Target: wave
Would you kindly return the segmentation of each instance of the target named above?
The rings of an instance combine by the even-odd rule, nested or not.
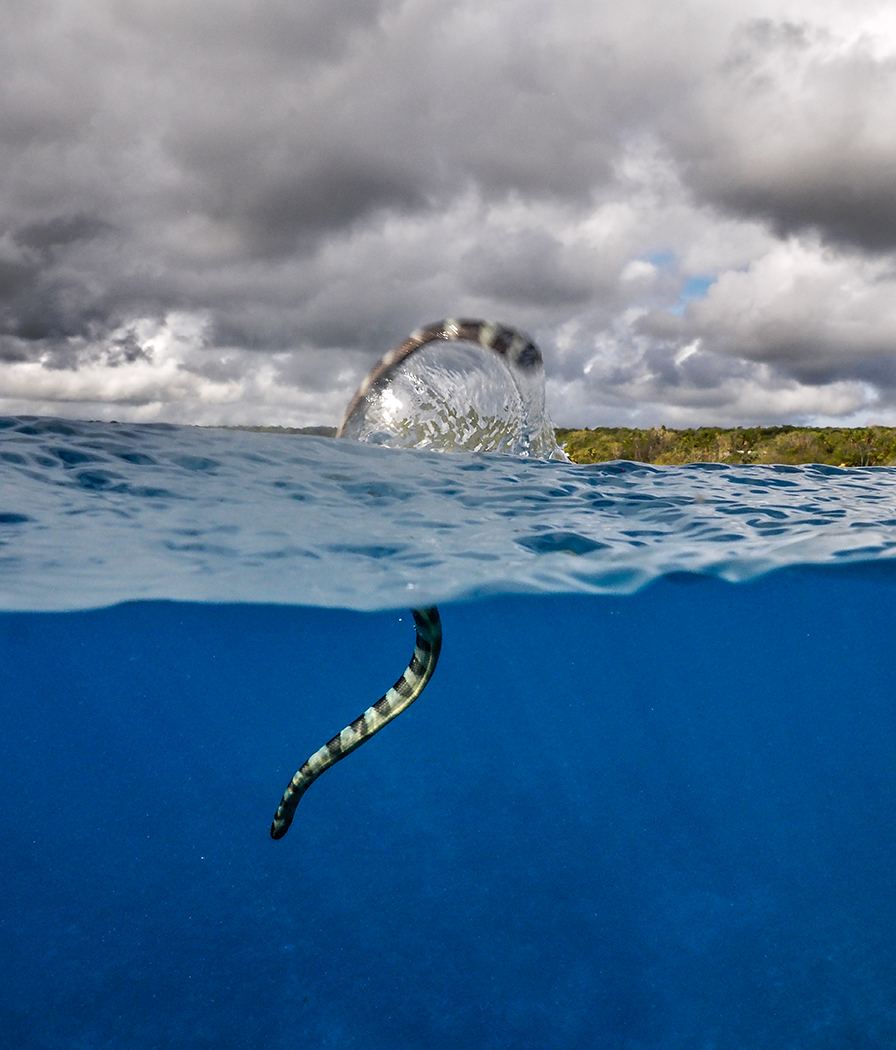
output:
[[[137,599],[300,604],[366,610],[419,606],[500,593],[629,593],[666,574],[688,571],[742,581],[782,567],[891,559],[896,545],[896,469],[702,465],[667,468],[620,462],[587,466],[498,455],[398,450],[327,438],[184,427],[9,418],[0,421],[0,609],[58,610],[96,607]]]

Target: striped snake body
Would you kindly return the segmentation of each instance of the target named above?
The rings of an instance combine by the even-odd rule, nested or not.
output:
[[[442,636],[440,617],[436,607],[412,610],[417,632],[415,649],[408,666],[402,675],[386,694],[309,758],[295,774],[282,798],[271,827],[271,837],[277,840],[286,834],[302,795],[325,770],[358,747],[409,706],[422,692],[434,671],[440,652]]]
[[[408,707],[423,691],[435,670],[442,643],[441,623],[437,608],[411,609],[416,628],[416,644],[410,663],[393,687],[354,721],[311,756],[294,775],[282,797],[271,827],[271,837],[280,840],[288,831],[300,799],[313,782],[327,769],[362,744]],[[366,378],[351,401],[336,437],[345,437],[347,429],[364,411],[369,400],[386,386],[400,366],[421,347],[440,340],[472,342],[494,351],[525,372],[542,367],[542,356],[536,345],[522,333],[502,325],[477,320],[445,320],[419,329],[399,346],[383,357]]]

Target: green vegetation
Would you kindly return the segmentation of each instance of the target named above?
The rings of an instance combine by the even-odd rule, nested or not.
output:
[[[846,467],[896,465],[896,428],[873,426],[858,428],[813,428],[790,426],[724,429],[711,426],[685,430],[614,428],[600,428],[580,430],[558,428],[556,432],[558,441],[573,461],[579,463],[603,462],[618,459],[668,465],[701,462],[740,464],[794,464],[819,463]]]
[[[844,467],[869,466],[896,466],[896,428],[873,426],[861,428],[812,428],[792,426],[723,429],[714,426],[687,430],[616,428],[573,429],[556,428],[556,438],[573,461],[582,464],[620,460],[669,465],[703,462],[738,464],[794,464],[819,463]],[[337,428],[324,426],[296,428],[255,426],[237,426],[224,428],[268,433],[334,435]]]

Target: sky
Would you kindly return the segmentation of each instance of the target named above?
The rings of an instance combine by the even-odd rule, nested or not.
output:
[[[896,7],[891,0],[550,0],[312,0],[5,0],[0,10],[0,412],[127,421],[298,426],[336,423],[369,366],[417,326],[447,317],[481,317],[521,328],[537,339],[546,360],[548,408],[557,425],[896,424]]]

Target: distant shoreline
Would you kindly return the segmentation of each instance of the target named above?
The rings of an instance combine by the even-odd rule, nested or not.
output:
[[[663,465],[676,465],[700,462],[736,464],[801,464],[816,463],[844,467],[896,465],[896,428],[877,426],[854,428],[819,428],[792,426],[731,428],[705,427],[690,429],[603,427],[588,429],[556,428],[557,439],[575,463],[605,462],[619,459]]]
[[[784,425],[773,427],[742,427],[734,428],[704,427],[688,429],[605,427],[580,429],[556,428],[557,439],[574,462],[582,464],[620,460],[669,465],[703,462],[738,464],[801,464],[816,463],[844,467],[871,466],[896,466],[896,427],[873,426],[856,428],[816,428]],[[224,428],[256,432],[335,436],[336,428],[329,425],[296,428],[272,426],[233,426]]]

